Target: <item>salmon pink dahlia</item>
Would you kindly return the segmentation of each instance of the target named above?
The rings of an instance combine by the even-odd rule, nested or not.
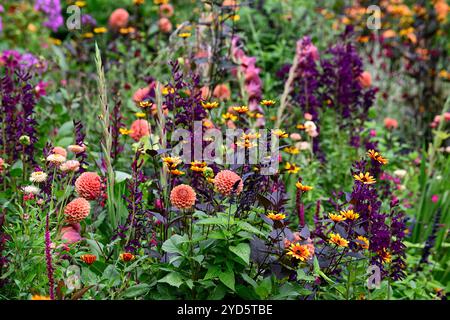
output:
[[[79,196],[84,198],[88,200],[94,200],[98,198],[101,194],[102,185],[100,176],[94,172],[84,172],[79,176],[75,182],[75,189]]]
[[[67,152],[64,148],[60,147],[56,146],[58,147],[54,147],[52,151],[53,154],[58,154],[64,157],[67,157]]]
[[[146,120],[142,119],[138,119],[133,122],[130,129],[131,130],[130,137],[136,141],[139,141],[142,137],[151,135],[150,134],[150,129],[149,124]]]
[[[85,145],[79,146],[81,145],[69,145],[68,148],[68,150],[76,154],[78,154],[84,152],[86,150],[86,146]]]
[[[222,170],[215,176],[214,181],[215,188],[223,195],[228,196],[233,192],[237,194],[241,193],[243,189],[243,182],[240,176],[234,172],[229,170]],[[237,182],[238,184],[235,190],[233,190]]]
[[[369,88],[371,85],[372,81],[371,74],[369,72],[365,71],[363,72],[362,72],[358,79],[360,83],[363,88]]]
[[[117,29],[122,28],[127,26],[129,17],[129,13],[124,9],[120,8],[113,11],[109,19],[109,24],[112,28]]]
[[[150,88],[148,87],[143,87],[145,88],[140,88],[136,90],[136,91],[133,95],[133,101],[138,104],[139,102],[143,101],[148,94],[149,94],[150,90]]]
[[[65,209],[64,208],[64,212],[66,219],[66,221],[72,224],[78,223],[83,220],[89,215],[90,211],[90,204],[86,199],[82,198],[77,198],[68,203],[67,205]]]
[[[182,184],[173,188],[170,195],[170,200],[172,204],[173,205],[179,209],[188,209],[192,207],[195,203],[196,201],[196,193],[193,188],[187,185],[183,184]]]

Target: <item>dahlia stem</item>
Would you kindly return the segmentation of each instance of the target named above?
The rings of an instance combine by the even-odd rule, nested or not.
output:
[[[46,218],[45,242],[45,249],[47,268],[47,272],[49,283],[49,291],[50,299],[54,301],[54,285],[53,270],[50,246],[51,242],[49,228],[49,211],[47,211]]]

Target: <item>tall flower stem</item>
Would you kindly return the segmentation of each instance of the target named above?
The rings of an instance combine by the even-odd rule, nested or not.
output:
[[[54,301],[54,281],[53,272],[54,270],[52,264],[51,250],[50,245],[51,243],[49,227],[49,215],[50,211],[48,210],[46,214],[46,218],[45,237],[45,249],[46,259],[47,269],[47,273],[49,284],[49,291],[50,299]]]
[[[107,171],[107,179],[108,211],[110,219],[111,232],[118,226],[118,217],[116,216],[117,210],[114,201],[114,183],[115,179],[111,161],[112,137],[110,123],[110,113],[107,101],[107,94],[106,81],[100,51],[96,42],[95,51],[95,61],[97,72],[97,79],[101,113],[102,135],[102,140],[101,144]]]

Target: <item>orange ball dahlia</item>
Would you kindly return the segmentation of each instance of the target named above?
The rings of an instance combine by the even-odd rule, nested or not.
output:
[[[76,198],[66,205],[64,212],[67,222],[72,223],[77,223],[83,220],[89,215],[90,211],[90,204],[86,199],[82,198]]]
[[[192,207],[195,203],[196,201],[196,193],[193,188],[187,185],[183,184],[182,184],[173,188],[170,195],[170,200],[172,204],[173,205],[179,209],[188,209]]]
[[[131,130],[130,137],[136,141],[139,141],[142,137],[151,135],[150,134],[150,128],[149,124],[146,120],[142,119],[138,119],[133,122],[130,129]]]
[[[233,191],[237,194],[241,193],[243,189],[243,182],[240,176],[234,172],[229,170],[222,170],[215,176],[214,181],[215,188],[222,194],[226,196],[230,195]],[[233,190],[234,185],[240,181],[235,190]]]
[[[102,188],[101,178],[97,173],[93,172],[84,172],[79,176],[75,182],[75,189],[79,196],[84,198],[88,200],[94,200],[98,198],[101,194]]]

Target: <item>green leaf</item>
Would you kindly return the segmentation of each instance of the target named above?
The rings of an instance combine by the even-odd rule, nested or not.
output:
[[[109,265],[104,271],[102,277],[103,280],[107,280],[107,283],[110,285],[108,286],[114,287],[120,285],[121,281],[120,275],[114,265]]]
[[[158,282],[163,283],[167,283],[172,286],[174,286],[178,288],[181,284],[185,283],[184,282],[181,276],[177,273],[175,272],[173,272],[166,275],[166,276],[159,280],[158,281]]]
[[[245,262],[246,266],[247,265],[249,264],[250,254],[250,248],[249,244],[245,243],[241,243],[236,246],[231,246],[230,245],[229,250],[238,256],[241,260]]]
[[[209,268],[208,269],[208,270],[205,276],[204,275],[204,280],[207,280],[219,277],[219,276],[221,272],[220,268],[217,266],[213,266]]]
[[[150,285],[148,284],[142,283],[130,287],[125,290],[122,297],[131,298],[139,296],[144,295],[149,291],[150,287]]]
[[[162,248],[165,252],[182,254],[182,251],[180,245],[188,241],[187,237],[183,237],[179,235],[174,235],[169,239],[167,240],[163,243]]]
[[[235,276],[233,271],[231,270],[226,270],[225,272],[221,272],[219,275],[219,280],[225,285],[232,290],[235,291]]]
[[[243,280],[247,282],[249,284],[254,288],[258,287],[257,286],[257,285],[256,281],[251,278],[250,276],[245,273],[244,273],[240,276],[242,276]]]
[[[262,299],[266,299],[272,290],[272,281],[270,277],[266,277],[268,278],[264,278],[255,290],[255,291],[261,298]]]
[[[259,230],[248,223],[243,221],[240,221],[238,225],[239,225],[240,229],[247,231],[256,235],[265,236],[265,234]]]
[[[11,167],[10,170],[10,175],[13,177],[18,177],[22,175],[23,168],[23,164],[21,160],[17,160]]]

